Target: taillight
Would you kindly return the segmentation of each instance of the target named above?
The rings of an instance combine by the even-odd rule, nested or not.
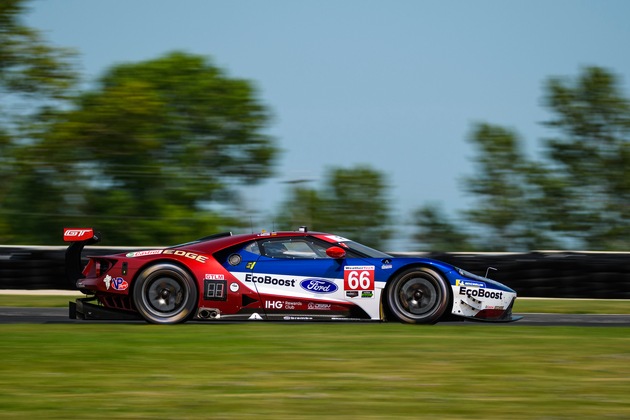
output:
[[[97,272],[99,277],[107,273],[115,263],[115,261],[105,260],[98,260],[97,263]]]
[[[104,265],[100,262],[102,261],[96,261],[95,264],[95,268],[96,276],[99,277],[103,274],[102,268],[103,266]]]
[[[100,258],[91,258],[88,263],[83,272],[86,277],[100,277],[104,275],[113,267],[116,262],[115,260],[111,260]]]

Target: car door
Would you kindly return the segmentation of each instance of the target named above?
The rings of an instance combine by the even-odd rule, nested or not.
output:
[[[229,274],[228,276],[208,274],[204,280],[204,306],[218,309],[221,314],[221,319],[233,319],[237,320],[246,319],[261,319],[258,314],[262,312],[260,299],[256,288],[245,282],[246,278],[251,275],[252,269],[260,256],[256,242],[251,242],[225,250],[215,255],[216,259]]]
[[[246,280],[254,284],[261,300],[262,306],[268,319],[280,318],[285,319],[316,319],[342,317],[364,318],[370,317],[345,295],[349,289],[348,278],[350,274],[346,267],[366,267],[366,262],[359,258],[349,258],[333,259],[326,254],[326,249],[334,245],[309,237],[286,237],[260,240],[258,244],[261,255],[256,262],[250,275]],[[371,288],[363,275],[366,290]],[[371,291],[374,284],[372,270]]]

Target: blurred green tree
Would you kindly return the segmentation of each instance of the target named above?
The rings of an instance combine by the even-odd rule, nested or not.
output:
[[[560,132],[557,137],[542,140],[546,151],[542,161],[530,160],[522,151],[522,141],[513,130],[485,123],[476,125],[470,138],[475,147],[476,174],[464,179],[464,189],[477,199],[476,206],[463,213],[464,226],[449,224],[439,210],[424,207],[418,211],[415,223],[424,238],[440,238],[419,240],[421,244],[459,251],[463,243],[484,251],[522,251],[534,249],[574,247],[595,250],[628,250],[630,246],[630,111],[628,99],[624,98],[615,76],[606,70],[598,67],[584,68],[576,81],[560,78],[549,78],[545,88],[545,102],[555,116],[546,125]]]
[[[359,165],[351,168],[333,168],[328,170],[325,176],[323,188],[318,190],[298,184],[294,184],[288,198],[281,206],[277,220],[280,220],[278,228],[292,230],[301,225],[306,225],[312,230],[335,233],[376,248],[381,247],[390,236],[391,232],[388,227],[390,217],[389,201],[386,195],[387,186],[383,174],[368,166]]]
[[[464,179],[464,189],[477,200],[473,208],[464,212],[465,220],[483,234],[477,236],[474,241],[478,249],[498,251],[525,251],[536,248],[547,248],[557,246],[549,232],[549,225],[537,205],[543,192],[538,184],[532,182],[536,175],[540,176],[541,172],[539,165],[529,160],[522,150],[522,141],[514,131],[490,124],[477,124],[469,140],[474,144],[477,153],[474,159],[476,170],[475,175]]]
[[[72,94],[77,78],[73,63],[74,53],[67,49],[50,46],[45,42],[37,31],[24,25],[21,19],[26,10],[25,0],[3,0],[0,4],[0,180],[0,242],[32,242],[51,220],[48,216],[56,213],[59,190],[54,186],[40,183],[49,176],[46,166],[40,166],[42,157],[24,153],[24,148],[34,143],[37,135],[47,130],[50,123],[50,109],[64,105]],[[26,238],[19,235],[24,231],[30,232]]]
[[[559,132],[556,137],[545,139],[546,155],[551,162],[547,172],[557,190],[561,186],[562,194],[550,195],[546,214],[552,221],[554,230],[593,250],[630,250],[630,101],[625,98],[614,74],[600,67],[589,67],[575,80],[567,78],[551,78],[546,85],[545,103],[554,113],[554,117],[545,124]]]
[[[69,109],[51,112],[52,126],[19,151],[30,159],[38,161],[38,178],[27,185],[16,184],[12,203],[16,212],[25,211],[30,199],[23,198],[24,188],[36,186],[42,200],[47,199],[45,191],[50,191],[59,207],[44,221],[33,241],[52,241],[51,234],[58,238],[61,225],[93,225],[105,232],[115,232],[117,244],[143,245],[179,242],[238,225],[235,213],[223,214],[211,209],[217,202],[225,204],[238,196],[234,186],[243,183],[253,184],[269,176],[277,151],[273,139],[262,132],[270,117],[266,108],[258,102],[253,85],[247,81],[228,77],[205,57],[175,51],[154,60],[114,66],[100,79],[92,90],[77,95]],[[13,227],[22,238],[35,234],[28,225]]]
[[[475,251],[475,247],[471,242],[469,236],[463,232],[457,224],[450,220],[441,206],[437,204],[426,204],[415,211],[413,215],[413,222],[417,227],[417,231],[412,237],[418,245],[420,251],[445,252],[452,252],[456,251],[471,252]]]
[[[38,31],[24,25],[21,20],[21,15],[26,12],[25,0],[3,0],[0,4],[0,88],[4,94],[16,94],[59,99],[66,97],[68,90],[76,81],[72,60],[74,53],[68,49],[49,46],[41,37]],[[2,110],[6,113],[7,109]],[[7,104],[3,103],[6,108]]]

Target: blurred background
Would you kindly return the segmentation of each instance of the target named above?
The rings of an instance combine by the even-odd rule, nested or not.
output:
[[[309,228],[340,234],[375,247],[393,251],[520,251],[555,249],[626,251],[630,249],[630,107],[626,82],[630,66],[628,53],[630,3],[623,1],[556,1],[552,2],[458,1],[225,1],[111,0],[106,2],[2,0],[0,10],[0,244],[60,245],[63,226],[93,226],[104,233],[104,245],[146,246],[179,243],[217,232]]]

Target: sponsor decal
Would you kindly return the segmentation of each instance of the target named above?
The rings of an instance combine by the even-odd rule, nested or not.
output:
[[[328,236],[324,236],[328,239],[335,242],[348,242],[349,240],[343,237],[335,235],[326,235]]]
[[[178,256],[181,256],[195,260],[201,263],[205,263],[209,257],[205,256],[203,256],[192,252],[182,251],[184,250],[165,249],[167,250],[163,250],[162,254],[166,255],[170,255],[170,254]]]
[[[227,287],[227,281],[223,280],[204,280],[204,300],[221,301],[227,300],[227,295],[226,291]]]
[[[234,292],[234,293],[238,292],[240,288],[238,283],[234,282],[230,284],[230,291]]]
[[[138,257],[161,254],[163,250],[162,249],[159,249],[155,250],[146,250],[142,251],[132,252],[126,254],[126,257],[132,258],[134,257]]]
[[[290,310],[296,309],[296,307],[300,307],[302,306],[302,302],[290,301],[286,301],[288,302],[284,302],[285,309]]]
[[[331,304],[309,302],[308,307],[309,310],[330,310],[331,308]]]
[[[468,297],[486,298],[495,299],[503,299],[503,292],[499,291],[493,291],[488,289],[482,288],[473,288],[473,289],[463,286],[461,286],[459,290],[459,295],[465,295]]]
[[[374,290],[374,274],[375,266],[346,266],[344,269],[344,290]]]
[[[245,281],[247,282],[263,284],[272,285],[285,286],[290,287],[294,287],[296,280],[294,279],[276,278],[269,275],[260,275],[260,276],[248,273],[245,277]]]
[[[468,280],[462,280],[458,279],[457,281],[456,279],[456,286],[478,287],[484,288],[487,286],[484,282]]]
[[[346,291],[346,297],[351,298],[355,298],[359,296],[359,292],[357,291]]]
[[[89,228],[64,228],[64,241],[81,241],[89,239],[94,236],[93,229]]]
[[[309,320],[313,320],[313,318],[312,317],[302,316],[286,316],[282,318],[285,320],[295,320],[300,321]]]
[[[123,291],[127,289],[129,285],[127,281],[125,281],[122,277],[118,277],[116,278],[112,278],[111,281],[112,288],[119,291]]]
[[[172,255],[181,256],[192,259],[201,263],[205,263],[209,257],[190,252],[182,250],[166,249],[161,250],[147,250],[143,251],[131,252],[126,254],[127,257],[138,257],[152,255]]]
[[[283,302],[279,301],[265,301],[265,308],[270,309],[282,309],[283,307]]]
[[[386,269],[392,269],[392,264],[383,264],[381,268],[381,269],[385,270]]]
[[[205,274],[204,280],[224,280],[224,275],[222,274]]]
[[[263,319],[258,313],[254,313],[247,319],[252,320],[263,320]]]
[[[300,282],[300,287],[305,290],[313,293],[324,294],[336,292],[338,288],[336,284],[330,281],[322,279],[310,278]]]
[[[362,291],[361,294],[361,298],[373,298],[374,296],[374,292],[372,291]]]
[[[112,278],[110,275],[106,275],[103,280],[105,284],[107,290],[109,290],[110,286],[115,290],[122,291],[127,290],[129,286],[128,282],[121,277]]]
[[[251,269],[249,270],[253,269],[256,263],[257,262],[248,262],[246,265],[246,269]]]
[[[112,279],[110,275],[106,275],[104,279],[103,280],[106,286],[106,290],[109,290],[111,282]]]

